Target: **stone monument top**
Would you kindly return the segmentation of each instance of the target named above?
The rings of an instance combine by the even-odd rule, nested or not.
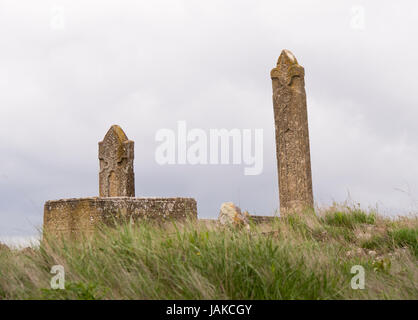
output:
[[[272,69],[271,74],[271,78],[279,80],[280,84],[283,86],[287,86],[292,84],[292,81],[295,77],[302,78],[304,77],[304,68],[298,64],[297,60],[293,53],[286,49],[283,49],[278,59],[277,63],[276,68]]]

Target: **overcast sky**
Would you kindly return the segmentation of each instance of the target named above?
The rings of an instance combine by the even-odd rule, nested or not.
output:
[[[350,198],[365,208],[377,206],[382,213],[394,215],[418,212],[418,98],[416,77],[418,73],[418,2],[412,1],[359,1],[85,1],[0,1],[0,236],[29,236],[42,226],[43,204],[47,200],[98,195],[98,143],[112,124],[119,124],[135,144],[136,196],[192,196],[197,200],[199,217],[216,218],[222,202],[232,201],[254,214],[272,215],[278,207],[278,192],[270,70],[274,67],[282,49],[290,49],[305,69],[314,196],[317,205],[323,206]],[[163,128],[175,130],[180,119],[186,121],[188,128],[215,129],[264,129],[263,172],[256,176],[244,176],[244,165],[160,165],[155,161],[156,131]]]

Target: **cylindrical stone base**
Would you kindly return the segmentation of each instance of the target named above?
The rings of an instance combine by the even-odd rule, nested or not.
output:
[[[162,221],[193,219],[197,219],[197,206],[196,201],[192,198],[145,198],[123,197],[92,197],[90,198],[68,199],[55,200],[46,202],[44,208],[44,220],[43,229],[44,235],[61,236],[75,236],[83,231],[92,232],[97,224],[103,223],[108,224],[122,218],[142,219]]]

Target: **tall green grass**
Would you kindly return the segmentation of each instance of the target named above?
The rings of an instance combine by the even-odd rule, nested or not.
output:
[[[94,235],[76,241],[62,240],[47,237],[39,247],[31,250],[0,250],[0,299],[374,299],[378,298],[401,299],[418,299],[418,283],[416,219],[412,218],[400,227],[377,216],[355,211],[327,213],[320,217],[310,214],[279,219],[268,225],[252,225],[250,230],[209,226],[196,222],[177,223],[161,226],[143,222],[133,224],[128,221],[115,227],[101,226]],[[385,241],[373,248],[379,252],[372,256],[361,247],[367,247],[364,240],[356,238],[356,232],[371,225],[384,232],[372,236],[387,237],[394,241]],[[351,266],[360,264],[366,269],[366,290],[351,290],[350,281],[353,276],[350,272]],[[65,267],[66,290],[54,290],[50,288],[51,267],[58,264]],[[390,259],[390,268],[385,263],[379,269],[375,266],[386,259]],[[357,254],[348,253],[364,250]]]
[[[374,224],[376,220],[376,214],[372,213],[373,214],[368,214],[358,209],[354,209],[348,213],[343,211],[329,212],[325,215],[324,219],[327,224],[335,226],[345,227],[351,229],[353,229],[356,225],[361,224]]]

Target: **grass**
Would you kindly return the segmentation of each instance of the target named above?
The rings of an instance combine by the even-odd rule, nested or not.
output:
[[[317,215],[310,213],[278,219],[267,225],[251,225],[250,230],[218,227],[195,222],[159,226],[144,222],[137,224],[126,222],[114,227],[101,226],[94,235],[77,241],[60,240],[48,238],[37,248],[21,250],[0,248],[0,299],[418,299],[418,264],[417,245],[418,219],[414,217],[391,220],[353,208],[331,208]],[[50,286],[52,265],[62,265],[65,270],[65,290],[53,290]],[[350,271],[353,265],[364,266],[366,288],[362,290],[352,290],[350,284],[353,275]]]
[[[358,209],[353,209],[349,214],[343,211],[327,212],[323,220],[325,220],[324,222],[329,225],[338,226],[353,229],[356,225],[361,224],[374,224],[376,220],[376,214],[372,213],[368,214]]]
[[[387,232],[387,234],[373,236],[370,240],[364,242],[362,245],[363,248],[371,249],[390,250],[394,250],[397,248],[409,248],[412,254],[418,259],[418,228],[407,228],[403,227],[405,228],[400,228],[391,230]]]

